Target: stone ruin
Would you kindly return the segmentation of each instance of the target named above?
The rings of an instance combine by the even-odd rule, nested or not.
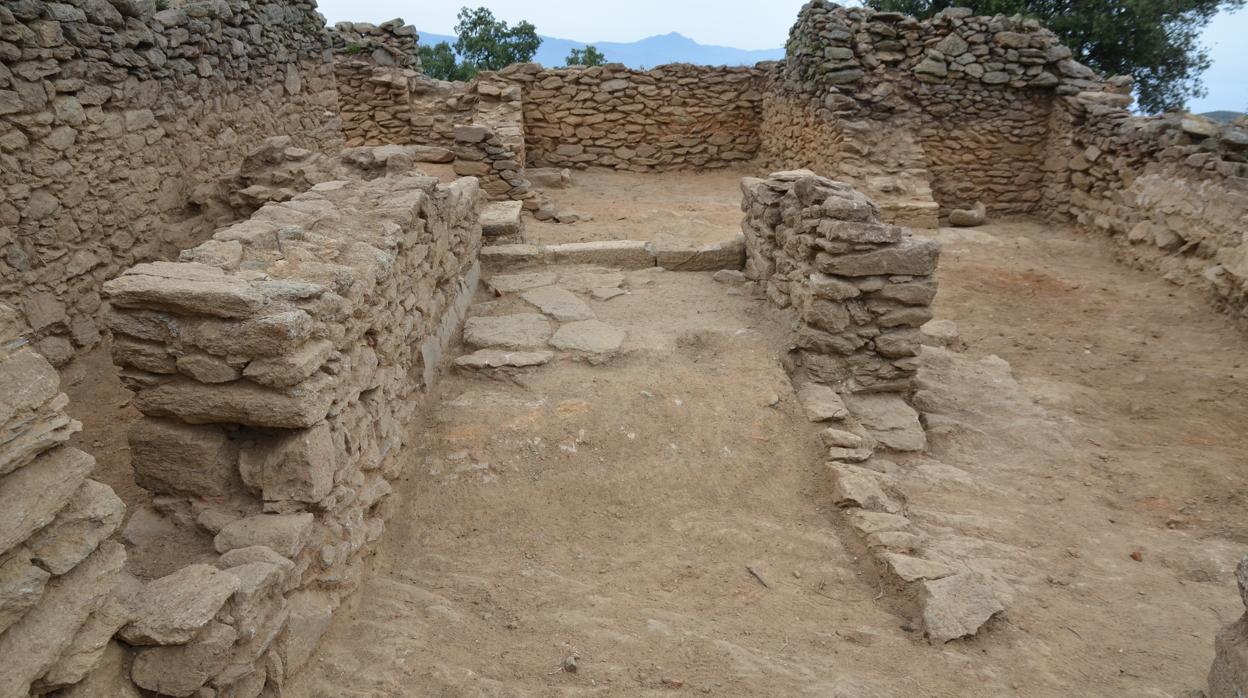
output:
[[[1116,240],[1125,259],[1203,291],[1238,324],[1248,318],[1248,129],[1186,115],[1132,116],[1129,79],[1096,76],[1035,21],[949,9],[928,21],[812,0],[792,27],[786,61],[743,68],[673,65],[644,70],[516,65],[466,84],[438,82],[420,74],[415,31],[401,22],[326,26],[312,1],[172,0],[13,0],[0,7],[0,260],[0,373],[6,386],[0,501],[0,695],[273,697],[312,655],[336,608],[350,600],[368,551],[394,507],[393,481],[404,472],[406,438],[466,313],[479,271],[552,259],[686,270],[743,269],[794,328],[788,363],[812,421],[838,423],[823,433],[837,503],[875,568],[937,643],[970,634],[1003,609],[981,580],[908,554],[910,528],[887,481],[860,467],[876,446],[921,451],[923,431],[902,400],[912,389],[921,325],[930,320],[939,248],[905,229],[1015,214],[1049,217]],[[775,174],[743,180],[743,235],[731,244],[672,249],[637,240],[540,247],[523,243],[521,209],[542,219],[571,220],[540,192],[569,168],[603,167],[640,172],[745,167]],[[93,457],[65,443],[75,430],[54,370],[98,344],[104,333],[141,417],[129,429],[135,479],[152,497],[132,513],[119,544],[123,507],[108,487],[89,479]],[[1209,690],[1218,698],[1248,689],[1243,620],[1221,634]],[[420,172],[421,163],[441,163],[465,178],[446,185]],[[520,240],[483,246],[483,233]]]

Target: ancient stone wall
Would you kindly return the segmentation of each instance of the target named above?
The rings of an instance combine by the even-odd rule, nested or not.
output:
[[[422,142],[413,131],[413,118],[412,105],[415,82],[420,78],[420,74],[410,69],[379,66],[367,61],[341,58],[333,64],[344,143],[349,146],[392,144],[409,144]]]
[[[602,67],[546,69],[536,64],[519,64],[500,71],[499,77],[523,85],[524,131],[529,163],[539,167],[609,167],[634,171],[655,171],[716,168],[746,163],[754,158],[759,148],[760,71],[750,68],[729,68],[670,64],[647,71],[633,71],[617,64]]]
[[[1135,117],[1126,108],[1129,97],[1116,90],[1087,91],[1061,100],[1055,113],[1043,192],[1046,209],[1054,216],[1106,234],[1121,245],[1122,256],[1130,263],[1157,270],[1174,283],[1198,288],[1245,327],[1248,323],[1248,127],[1219,124],[1198,117],[1172,114],[1161,117]]]
[[[767,179],[745,178],[742,183],[747,276],[762,285],[774,306],[795,309],[797,360],[810,379],[843,392],[908,392],[918,364],[919,327],[933,318],[929,307],[937,293],[935,274],[940,247],[937,241],[913,238],[905,228],[880,222],[878,206],[850,186],[804,170],[774,173]]]
[[[378,25],[362,22],[338,22],[328,32],[328,38],[333,51],[341,57],[353,57],[377,65],[412,69],[420,71],[421,65],[418,49],[419,35],[413,26],[405,24],[402,19],[397,18]]]
[[[991,211],[1005,215],[1036,211],[1048,138],[1051,105],[1056,91],[1075,89],[1091,72],[1070,59],[1070,52],[1034,21],[1003,17],[974,17],[962,8],[949,9],[928,20],[859,8],[843,8],[821,0],[805,5],[787,41],[787,61],[774,67],[762,119],[763,161],[770,167],[811,166],[822,174],[852,182],[889,210],[898,199],[904,216],[921,215],[920,201],[934,197],[943,213],[983,201]],[[829,134],[837,145],[826,145]]]
[[[290,133],[299,145],[310,148],[336,147],[340,142],[324,24],[310,0],[257,3],[221,0],[176,1],[159,11],[147,0],[59,3],[25,0],[0,4],[0,192],[0,293],[22,311],[35,347],[58,365],[98,341],[99,284],[137,261],[167,256],[202,239],[210,231],[195,223],[198,187],[223,175],[263,138],[278,133]]]
[[[162,695],[188,696],[208,685],[220,695],[257,695],[267,685],[273,692],[308,659],[336,607],[355,589],[366,546],[382,536],[393,480],[403,472],[405,435],[476,286],[480,237],[477,182],[466,178],[444,186],[432,177],[405,175],[390,161],[388,177],[328,179],[284,202],[267,203],[249,219],[218,231],[212,239],[184,253],[181,261],[138,264],[104,285],[116,362],[142,416],[130,429],[130,443],[136,480],[157,496],[126,533],[141,559],[145,548],[178,539],[185,564],[146,581],[138,609],[119,637],[132,649],[134,683]],[[373,160],[403,157],[388,146],[371,151]],[[348,152],[342,162],[360,162],[366,152]],[[321,166],[297,161],[289,167],[303,171]]]
[[[64,413],[68,398],[60,392],[57,371],[20,336],[16,309],[0,303],[0,441],[5,447],[0,453],[0,658],[0,697],[23,698],[33,691],[44,693],[79,682],[97,665],[113,635],[128,619],[118,593],[126,554],[121,544],[107,541],[121,523],[126,508],[110,487],[88,478],[95,466],[94,457],[65,443],[82,426]]]

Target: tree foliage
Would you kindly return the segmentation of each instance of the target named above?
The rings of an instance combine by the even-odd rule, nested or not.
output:
[[[605,65],[607,61],[605,55],[598,50],[594,45],[587,45],[584,49],[572,48],[565,62],[567,66],[580,66],[591,67]]]
[[[542,41],[537,35],[535,25],[523,20],[512,28],[503,20],[498,20],[488,8],[482,7],[471,9],[465,7],[460,10],[456,27],[457,40],[454,47],[466,71],[473,75],[482,70],[500,70],[511,64],[531,61]]]
[[[1182,107],[1188,98],[1204,96],[1205,92],[1200,76],[1210,65],[1207,49],[1199,43],[1202,31],[1220,10],[1242,8],[1246,0],[865,0],[867,5],[876,9],[902,12],[925,18],[951,6],[969,6],[977,15],[1018,14],[1040,20],[1069,46],[1077,60],[1103,73],[1131,75],[1135,81],[1141,110],[1152,113]]]
[[[488,8],[480,7],[473,10],[463,6],[458,14],[458,22],[455,28],[457,38],[453,46],[444,41],[432,46],[419,46],[419,52],[424,72],[434,78],[444,80],[467,81],[483,70],[500,70],[511,64],[531,60],[541,43],[534,25],[523,20],[513,27],[496,18]]]
[[[471,79],[465,66],[457,62],[456,56],[452,48],[447,42],[444,41],[432,46],[422,45],[418,48],[423,70],[429,76],[439,80],[458,81],[463,81]]]

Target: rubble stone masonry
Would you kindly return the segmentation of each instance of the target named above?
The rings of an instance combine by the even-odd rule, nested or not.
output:
[[[151,0],[125,0],[57,3],[38,0],[17,0],[0,5],[0,232],[0,293],[20,310],[36,348],[58,365],[99,340],[100,283],[137,261],[170,256],[202,239],[209,231],[180,224],[196,212],[198,187],[226,173],[264,137],[286,132],[305,148],[336,148],[340,141],[324,24],[311,0],[251,3],[203,0],[158,10]]]

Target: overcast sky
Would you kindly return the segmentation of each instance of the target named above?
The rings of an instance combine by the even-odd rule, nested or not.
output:
[[[535,24],[542,35],[584,41],[630,41],[675,31],[704,44],[714,44],[746,49],[781,48],[804,0],[631,0],[623,4],[593,0],[319,0],[319,7],[330,23],[346,20],[380,22],[399,16],[419,29],[442,34],[452,34],[460,5],[487,6],[499,17],[511,23],[527,20]],[[1224,13],[1213,22],[1206,35],[1215,66],[1204,76],[1211,95],[1190,105],[1195,112],[1222,109],[1241,111],[1248,109],[1248,9],[1234,14]]]

